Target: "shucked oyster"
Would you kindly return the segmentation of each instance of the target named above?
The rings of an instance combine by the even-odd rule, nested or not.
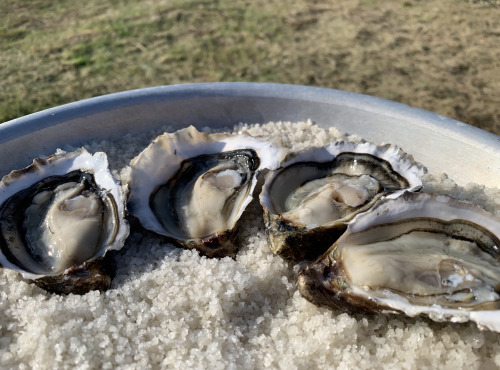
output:
[[[399,198],[382,200],[369,211],[359,215],[350,224],[345,234],[321,257],[302,271],[299,277],[299,290],[304,297],[315,303],[354,312],[403,313],[412,316],[423,314],[437,321],[462,322],[472,320],[480,327],[500,332],[500,219],[470,203],[459,201],[447,196],[422,193],[406,193]]]
[[[296,262],[306,259],[315,259],[327,250],[336,239],[345,231],[348,222],[361,212],[365,211],[383,196],[395,197],[405,189],[414,191],[420,189],[421,183],[419,176],[422,169],[407,155],[395,146],[378,146],[368,143],[359,144],[346,142],[339,142],[320,148],[312,148],[297,154],[282,164],[282,168],[268,174],[260,198],[263,207],[267,233],[272,251],[286,259]]]
[[[145,228],[174,239],[187,248],[196,248],[209,257],[232,255],[236,250],[236,228],[243,212],[252,199],[253,192],[257,182],[257,174],[263,169],[273,169],[277,168],[284,154],[283,150],[268,142],[246,135],[208,134],[199,132],[191,126],[173,133],[166,133],[156,138],[147,148],[131,161],[129,210],[132,215],[136,216]]]
[[[125,207],[125,198],[120,186],[112,177],[108,169],[108,162],[105,153],[90,154],[83,148],[74,152],[68,153],[61,151],[47,158],[37,158],[25,169],[13,171],[0,182],[0,265],[20,272],[24,278],[33,279],[36,284],[51,292],[82,294],[95,289],[104,290],[109,287],[111,278],[101,258],[109,250],[116,250],[122,247],[129,231],[128,225],[124,219]]]

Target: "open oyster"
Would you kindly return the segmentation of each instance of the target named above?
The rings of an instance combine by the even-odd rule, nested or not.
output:
[[[419,190],[422,184],[419,175],[422,170],[412,159],[398,148],[390,145],[378,146],[368,143],[337,142],[321,148],[312,148],[296,154],[284,163],[280,169],[268,174],[260,198],[263,207],[267,233],[272,251],[286,259],[295,262],[315,259],[327,250],[332,244],[345,230],[348,222],[361,212],[365,211],[383,196],[395,197],[406,189],[413,191]]]
[[[257,174],[263,169],[276,169],[285,153],[282,149],[269,142],[246,135],[208,134],[199,132],[192,126],[173,133],[166,133],[156,138],[147,148],[131,161],[129,210],[145,228],[176,240],[182,245],[188,248],[195,248],[210,257],[233,255],[236,249],[237,226],[243,212],[252,199],[254,189],[257,182]]]
[[[301,271],[298,284],[301,294],[310,301],[351,312],[402,313],[412,316],[423,314],[436,321],[462,322],[472,320],[480,327],[500,332],[500,219],[470,203],[456,200],[448,196],[423,193],[406,193],[397,199],[384,199],[367,212],[359,215],[350,223],[346,232],[324,255]]]
[[[107,251],[121,249],[129,232],[129,227],[124,218],[125,208],[125,198],[120,186],[113,178],[109,171],[107,158],[104,153],[91,154],[82,148],[74,152],[68,153],[61,151],[47,158],[37,158],[25,169],[13,171],[4,177],[0,183],[0,263],[2,267],[13,269],[43,288],[50,292],[83,294],[90,290],[105,290],[110,286],[111,278],[109,269],[103,262],[102,258]]]

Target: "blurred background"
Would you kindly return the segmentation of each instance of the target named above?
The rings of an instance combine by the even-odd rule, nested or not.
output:
[[[377,96],[429,110],[476,126],[500,135],[500,1],[436,0],[294,0],[284,1],[262,0],[89,0],[82,2],[71,0],[0,0],[0,122],[73,101],[114,92],[153,86],[199,82],[242,81],[288,83],[339,89]]]

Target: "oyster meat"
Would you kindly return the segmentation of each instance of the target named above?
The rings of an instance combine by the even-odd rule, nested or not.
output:
[[[166,133],[156,138],[147,148],[131,161],[129,210],[145,228],[160,234],[174,239],[186,248],[195,248],[211,258],[235,254],[238,223],[244,210],[253,198],[253,194],[257,181],[257,175],[262,169],[276,169],[284,155],[284,150],[274,144],[246,135],[210,134],[201,133],[191,126],[173,133]]]
[[[281,168],[268,174],[260,198],[264,211],[266,230],[272,251],[290,261],[297,262],[305,259],[312,260],[324,253],[339,236],[346,230],[347,224],[355,215],[368,209],[382,196],[395,197],[405,190],[418,191],[422,185],[419,175],[423,169],[397,147],[389,145],[381,146],[366,143],[337,142],[321,148],[312,148],[294,155],[282,164]]]
[[[479,327],[500,332],[500,219],[473,204],[442,195],[409,192],[396,199],[385,199],[376,204],[370,211],[358,215],[350,224],[344,235],[322,256],[300,272],[298,285],[301,294],[312,302],[352,312],[379,313],[404,313],[410,316],[425,315],[436,321],[464,322],[470,320],[476,322]]]
[[[125,220],[125,198],[121,187],[113,178],[108,168],[108,162],[105,153],[90,154],[82,148],[70,153],[61,151],[47,158],[37,158],[25,169],[13,171],[0,181],[0,263],[2,267],[13,269],[48,291],[60,293],[77,293],[82,294],[95,289],[104,290],[109,287],[111,280],[111,272],[102,259],[107,251],[121,249],[129,232],[128,224]]]

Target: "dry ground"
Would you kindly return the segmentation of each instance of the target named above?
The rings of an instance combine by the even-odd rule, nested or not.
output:
[[[272,1],[268,0],[115,0],[106,2],[91,0],[86,2],[37,0],[1,0],[0,8],[0,122],[64,103],[113,92],[150,86],[209,81],[259,81],[311,85],[365,93],[405,103],[442,114],[500,134],[500,9],[498,1],[447,0],[437,1],[311,0]]]

